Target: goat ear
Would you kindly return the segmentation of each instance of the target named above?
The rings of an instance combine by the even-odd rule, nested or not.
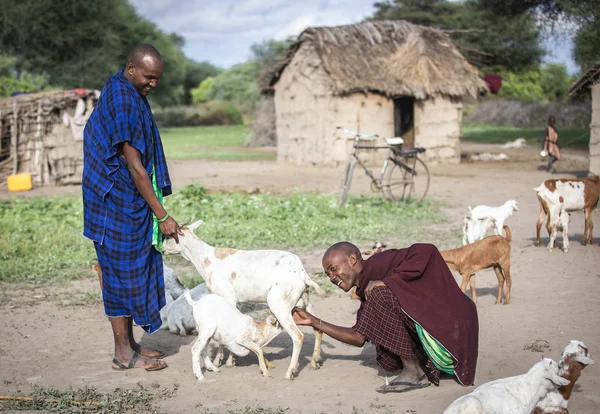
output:
[[[570,382],[570,380],[563,378],[556,374],[552,374],[550,381],[556,385],[557,386],[565,386],[569,384]]]
[[[204,222],[201,220],[199,220],[189,225],[188,228],[192,231],[193,231],[200,226]]]
[[[591,358],[587,356],[581,355],[577,355],[575,358],[576,361],[584,365],[590,365],[594,364],[595,361]]]

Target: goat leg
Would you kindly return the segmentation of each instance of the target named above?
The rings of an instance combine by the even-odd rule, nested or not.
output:
[[[500,268],[500,265],[497,264],[493,266],[494,271],[497,277],[498,283],[498,289],[497,296],[495,304],[498,304],[502,302],[503,292],[504,288],[504,284],[505,278]]]

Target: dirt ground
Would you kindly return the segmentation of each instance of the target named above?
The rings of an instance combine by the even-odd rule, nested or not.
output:
[[[291,340],[283,333],[265,349],[265,353],[276,366],[270,379],[261,377],[255,356],[239,358],[237,368],[223,368],[222,373],[207,373],[206,378],[215,382],[197,383],[191,369],[191,337],[181,337],[162,331],[152,335],[140,335],[144,345],[167,351],[168,370],[150,373],[135,369],[124,373],[111,370],[112,335],[101,304],[70,306],[57,305],[56,293],[35,291],[28,297],[0,305],[0,395],[30,390],[32,384],[63,388],[91,385],[105,392],[136,385],[157,383],[164,387],[179,385],[177,396],[159,403],[164,412],[183,413],[207,410],[218,412],[250,406],[289,408],[288,412],[317,413],[387,412],[402,413],[439,413],[456,398],[471,391],[475,387],[462,387],[453,380],[443,380],[440,386],[402,394],[377,394],[374,389],[384,382],[384,374],[376,364],[374,347],[368,344],[361,349],[345,345],[326,337],[323,342],[324,363],[320,370],[312,371],[308,365],[313,343],[313,334],[307,328],[298,377],[292,382],[282,379],[291,355]],[[478,308],[480,324],[480,343],[476,385],[495,379],[524,373],[543,356],[558,360],[562,349],[572,338],[584,341],[595,359],[600,359],[600,246],[582,246],[583,213],[572,213],[570,225],[571,249],[566,254],[559,250],[551,252],[533,245],[538,204],[533,188],[552,175],[538,169],[540,162],[537,148],[504,151],[511,159],[500,162],[464,162],[459,166],[433,166],[430,196],[444,201],[444,210],[452,219],[446,226],[459,230],[467,205],[499,205],[508,199],[516,199],[520,208],[507,222],[512,231],[512,263],[513,287],[511,305],[494,305],[497,281],[492,271],[481,272],[477,277]],[[210,189],[248,189],[258,187],[263,191],[286,192],[296,188],[305,191],[338,192],[344,167],[297,167],[268,162],[225,163],[201,161],[176,161],[170,163],[173,181],[179,186],[200,181]],[[592,365],[584,370],[569,403],[571,413],[600,413],[600,368]],[[346,326],[353,325],[358,303],[338,294],[321,300],[313,294],[316,314],[329,322]],[[587,161],[585,153],[565,151],[565,159],[558,164],[556,178],[586,175]],[[82,292],[97,295],[99,290],[96,282],[92,279],[76,282],[65,292],[57,293],[63,297]],[[305,252],[300,255],[310,271],[317,271],[321,252]],[[351,193],[369,192],[367,180],[356,171]],[[34,190],[25,195],[77,193],[78,187]],[[463,152],[500,151],[497,145],[463,145]],[[523,349],[538,339],[547,341],[551,347],[541,352]],[[3,191],[0,198],[11,196]],[[593,218],[600,223],[597,211]]]

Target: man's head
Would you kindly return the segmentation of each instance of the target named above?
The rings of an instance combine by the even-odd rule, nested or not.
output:
[[[548,123],[550,126],[555,127],[555,125],[556,121],[554,116],[549,116]]]
[[[358,280],[358,276],[362,269],[362,258],[360,250],[354,244],[347,242],[339,242],[328,248],[323,257],[322,262],[324,270],[331,282],[347,293],[353,287],[357,285]]]
[[[125,70],[125,76],[142,96],[147,96],[149,92],[157,86],[163,73],[163,63],[161,55],[156,48],[149,44],[139,44],[131,50],[127,57],[127,64]]]

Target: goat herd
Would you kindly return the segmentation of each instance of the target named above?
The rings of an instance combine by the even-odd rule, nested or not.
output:
[[[261,349],[280,333],[286,330],[293,342],[292,357],[284,378],[292,379],[297,370],[300,351],[305,336],[294,322],[291,311],[295,306],[311,311],[307,288],[312,287],[322,296],[323,292],[307,273],[299,258],[290,252],[274,250],[247,251],[212,247],[198,238],[193,231],[203,222],[199,221],[183,228],[184,237],[180,237],[178,245],[173,239],[166,240],[163,249],[166,254],[179,254],[192,263],[206,282],[189,291],[183,288],[174,271],[166,266],[164,270],[167,305],[161,310],[162,328],[184,336],[195,330],[199,335],[192,349],[193,372],[198,380],[203,380],[201,360],[206,370],[216,371],[224,357],[224,346],[230,351],[226,365],[234,366],[234,355],[245,356],[251,351],[257,355],[263,376],[269,376],[270,362],[265,359]],[[564,350],[558,364],[550,359],[544,359],[533,366],[526,374],[485,383],[469,394],[459,398],[446,409],[445,413],[567,413],[567,404],[571,391],[583,368],[593,362],[585,345],[579,341],[571,341]],[[512,281],[510,271],[511,231],[504,223],[519,208],[513,199],[498,207],[478,206],[470,210],[463,223],[463,247],[440,252],[448,266],[462,274],[461,289],[464,293],[469,283],[473,301],[476,302],[475,272],[492,267],[498,279],[497,303],[509,304]],[[535,188],[540,204],[540,214],[537,224],[537,246],[539,242],[541,224],[546,217],[546,227],[550,236],[549,250],[555,247],[556,231],[563,230],[563,251],[568,251],[568,212],[585,210],[584,244],[593,244],[592,232],[593,226],[591,213],[598,203],[600,184],[598,177],[593,176],[582,179],[552,179]],[[257,321],[239,311],[236,306],[239,302],[266,302],[271,311],[266,321]],[[321,344],[322,332],[315,330],[315,344],[310,367],[319,368],[321,361]],[[220,344],[215,358],[211,361],[207,355],[207,346],[211,339]],[[489,229],[495,230],[495,235],[485,237]],[[372,255],[385,248],[380,246]]]
[[[568,413],[567,406],[573,387],[586,366],[594,363],[584,342],[572,340],[563,351],[559,363],[547,358],[543,359],[532,367],[526,374],[497,380],[481,385],[472,392],[455,400],[443,413],[447,414],[472,413],[500,413],[547,414]],[[469,208],[469,216],[463,219],[463,247],[440,252],[450,268],[458,271],[462,275],[461,289],[464,293],[469,282],[473,301],[476,302],[475,283],[475,272],[492,267],[498,279],[497,304],[502,301],[504,281],[507,289],[503,304],[509,304],[512,281],[510,270],[511,231],[504,223],[518,208],[515,200],[510,200],[499,207],[479,206],[473,209]],[[549,179],[534,189],[540,205],[540,211],[536,226],[536,245],[540,246],[540,230],[545,218],[550,241],[547,247],[549,251],[556,247],[556,237],[559,230],[563,231],[563,249],[566,253],[569,247],[568,234],[569,212],[584,210],[585,216],[583,244],[594,244],[592,213],[598,204],[600,193],[600,181],[598,175],[580,179]],[[486,233],[491,227],[497,235],[485,237]],[[503,229],[507,237],[501,235]]]

